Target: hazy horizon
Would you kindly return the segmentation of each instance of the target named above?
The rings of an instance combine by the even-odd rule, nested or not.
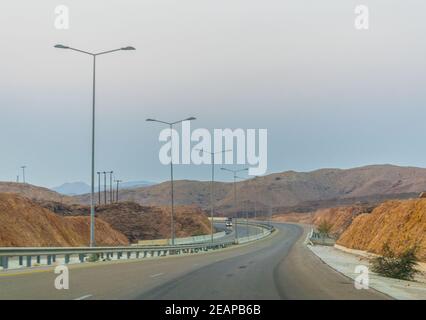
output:
[[[22,165],[27,165],[26,178],[28,183],[49,187],[80,181],[90,184],[91,57],[66,50],[53,49],[53,45],[60,43],[87,50],[100,51],[131,45],[137,50],[98,57],[97,66],[96,171],[114,170],[123,181],[145,180],[159,182],[169,180],[169,168],[160,164],[158,135],[163,126],[145,122],[146,117],[172,121],[191,116],[198,118],[190,125],[194,128],[268,128],[268,173],[292,170],[305,172],[323,168],[348,168],[385,163],[404,166],[426,167],[426,150],[423,146],[423,139],[426,98],[424,88],[426,81],[426,44],[418,38],[420,30],[426,30],[426,3],[414,0],[390,4],[386,1],[363,0],[370,10],[370,29],[362,32],[354,28],[354,8],[360,1],[326,0],[307,4],[300,0],[272,1],[237,0],[230,2],[188,0],[184,2],[143,0],[136,3],[128,0],[109,2],[76,0],[69,3],[70,29],[57,31],[54,27],[56,1],[47,0],[42,3],[20,0],[6,4],[0,24],[0,35],[5,45],[0,63],[1,138],[0,181],[15,181]],[[175,167],[175,179],[210,180],[210,166],[179,165]],[[230,176],[217,170],[216,180],[229,181]]]

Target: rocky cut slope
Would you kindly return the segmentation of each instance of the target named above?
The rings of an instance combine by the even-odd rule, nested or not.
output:
[[[331,226],[330,235],[331,235],[337,238],[348,228],[356,217],[362,213],[371,212],[373,208],[369,206],[361,205],[354,205],[352,206],[347,206],[323,209],[320,209],[312,213],[298,213],[280,214],[273,217],[273,221],[284,222],[290,222],[308,224],[312,224],[318,227],[324,220]]]
[[[88,246],[90,237],[90,221],[88,217],[77,216],[69,217],[62,217],[30,200],[21,196],[10,194],[0,194],[0,246],[5,247],[45,247],[56,246]],[[126,245],[130,242],[124,235],[114,229],[107,223],[100,219],[96,219],[96,243],[99,245]]]
[[[393,252],[400,253],[410,247],[418,246],[418,256],[422,261],[426,261],[426,199],[413,199],[402,201],[388,201],[378,206],[369,214],[362,214],[355,218],[351,225],[345,230],[338,240],[337,244],[354,249],[365,250],[370,252],[379,254],[383,253],[383,246],[387,243]]]

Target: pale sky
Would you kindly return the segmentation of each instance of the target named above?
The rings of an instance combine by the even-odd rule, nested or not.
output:
[[[426,115],[426,44],[424,40],[426,29],[426,2],[421,0],[310,0],[191,0],[49,1],[2,1],[0,8],[0,38],[2,42],[0,65],[0,144],[2,152],[0,159],[0,181],[14,181],[21,165],[27,165],[27,182],[50,187],[72,181],[90,182],[91,57],[66,50],[53,49],[53,45],[59,43],[90,51],[101,51],[131,45],[138,50],[101,56],[97,62],[97,170],[116,170],[120,179],[161,181],[169,178],[169,169],[159,162],[158,153],[161,145],[157,138],[162,126],[144,122],[149,117],[171,121],[196,115],[192,128],[268,128],[268,172],[290,170],[305,171],[325,167],[345,168],[369,164],[388,163],[426,167],[425,127]],[[176,179],[210,179],[210,168],[206,166],[176,166]],[[355,7],[360,4],[368,5],[370,12],[370,30],[362,31],[354,29]],[[57,31],[54,26],[56,5],[68,5],[71,28]],[[218,170],[217,178],[225,181],[229,177]]]

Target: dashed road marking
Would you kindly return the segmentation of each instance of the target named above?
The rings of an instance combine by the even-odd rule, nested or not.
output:
[[[159,273],[157,274],[151,275],[150,278],[152,278],[160,276],[164,274],[165,273]]]
[[[94,295],[89,294],[87,295],[85,295],[75,299],[73,300],[83,300],[91,297]]]

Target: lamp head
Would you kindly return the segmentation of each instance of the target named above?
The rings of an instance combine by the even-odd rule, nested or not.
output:
[[[121,50],[137,50],[135,48],[131,46],[129,46],[121,48]]]
[[[67,46],[65,46],[61,44],[57,44],[53,47],[61,49],[69,49],[69,47]]]

